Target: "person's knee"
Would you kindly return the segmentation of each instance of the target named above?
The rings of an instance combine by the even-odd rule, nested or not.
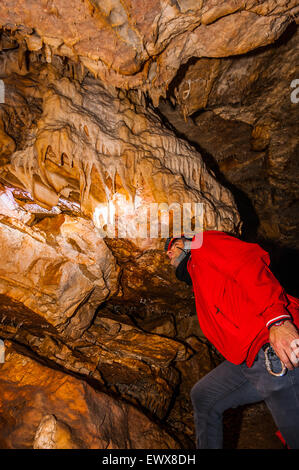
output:
[[[221,416],[222,414],[227,408],[226,404],[219,393],[215,393],[213,389],[209,387],[208,381],[203,378],[196,383],[192,388],[190,394],[191,399],[195,413],[203,416],[214,415]]]
[[[207,406],[207,400],[208,394],[205,386],[204,385],[203,381],[199,380],[192,388],[190,394],[191,399],[194,409],[200,410],[204,410],[202,409],[205,408],[205,403]]]

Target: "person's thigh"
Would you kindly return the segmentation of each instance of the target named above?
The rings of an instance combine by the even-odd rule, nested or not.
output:
[[[260,394],[263,400],[278,396],[284,397],[289,396],[292,402],[298,406],[298,391],[299,369],[297,368],[292,371],[288,369],[286,374],[282,376],[274,376],[269,373],[266,367],[264,351],[261,349],[258,354],[257,359],[249,369],[244,363],[240,366],[244,375],[253,386]],[[281,370],[281,364],[279,359],[273,351],[269,356],[273,371],[277,372]]]
[[[220,413],[230,408],[234,408],[246,404],[258,402],[263,400],[261,395],[244,374],[241,367],[233,364],[227,361],[225,361],[207,374],[194,385],[191,391],[191,397],[193,405],[196,411],[201,414],[208,414],[215,408]]]

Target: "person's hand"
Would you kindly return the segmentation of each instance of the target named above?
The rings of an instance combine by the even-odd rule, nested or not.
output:
[[[288,369],[292,369],[299,366],[299,334],[297,329],[290,321],[286,321],[281,325],[273,325],[270,329],[269,338],[270,344],[279,358],[285,365]]]

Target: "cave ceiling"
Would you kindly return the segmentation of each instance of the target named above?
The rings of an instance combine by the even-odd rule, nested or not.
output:
[[[53,384],[66,372],[85,411],[81,426],[89,426],[90,434],[86,441],[71,417],[66,418],[57,403],[56,414],[44,405],[31,419],[26,443],[11,423],[10,442],[0,433],[0,445],[31,447],[39,425],[63,429],[73,447],[109,445],[109,425],[98,442],[89,413],[97,399],[100,409],[104,408],[102,396],[83,395],[82,386],[108,393],[111,413],[117,416],[120,397],[126,404],[123,413],[131,414],[138,423],[142,419],[132,405],[139,407],[149,418],[143,424],[141,445],[188,446],[194,437],[192,427],[182,414],[192,413],[188,395],[188,373],[203,374],[220,360],[203,338],[197,322],[192,290],[178,281],[165,257],[163,238],[103,237],[99,232],[100,208],[112,201],[147,206],[153,203],[203,203],[203,228],[248,237],[249,241],[264,240],[298,253],[298,104],[291,101],[291,83],[298,78],[298,1],[194,0],[74,0],[71,5],[64,0],[2,0],[0,4],[0,80],[4,93],[0,111],[0,336],[7,341],[10,362],[18,368],[24,354],[34,374],[47,375],[43,368],[50,367]],[[137,445],[139,436],[123,427],[123,441],[115,434],[111,438],[115,447],[128,446],[126,431]],[[168,431],[152,426],[155,439],[151,445],[145,435],[151,419],[162,420]],[[14,390],[15,380],[12,376],[7,390]],[[40,393],[37,382],[32,381],[36,396]],[[182,376],[187,380],[178,395]],[[67,407],[70,399],[66,392],[64,399]],[[299,286],[292,282],[293,294]]]

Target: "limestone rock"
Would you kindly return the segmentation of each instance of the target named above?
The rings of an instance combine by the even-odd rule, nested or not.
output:
[[[161,109],[179,132],[196,145],[203,155],[206,163],[214,170],[218,178],[235,196],[242,219],[246,221],[246,230],[253,240],[257,230],[258,236],[294,250],[298,248],[298,212],[296,204],[298,197],[298,177],[297,154],[298,143],[296,128],[298,105],[291,100],[292,82],[297,77],[298,47],[298,31],[294,23],[285,32],[273,46],[264,47],[253,53],[236,57],[212,59],[208,58],[190,61],[180,76],[176,78],[172,85],[173,102],[177,107],[175,112],[167,103],[161,105]],[[178,109],[185,117],[190,116],[187,122],[177,116]]]
[[[297,2],[284,0],[278,3],[271,0],[262,1],[244,0],[223,2],[217,1],[200,2],[187,0],[175,2],[157,0],[141,2],[133,0],[107,2],[74,0],[71,11],[63,0],[56,0],[44,6],[42,0],[36,1],[33,9],[29,0],[4,0],[0,7],[1,27],[13,30],[20,44],[19,65],[23,65],[26,49],[43,54],[47,63],[51,63],[56,55],[68,57],[78,62],[104,81],[120,88],[139,87],[147,90],[156,103],[161,95],[165,96],[167,88],[180,66],[188,61],[189,57],[221,57],[244,53],[258,47],[274,42],[290,23],[297,10]]]
[[[1,165],[7,163],[7,157],[8,157],[14,152],[16,147],[15,144],[14,140],[5,132],[4,125],[3,121],[0,118],[0,139],[1,143],[0,152],[0,163]]]
[[[6,342],[6,362],[0,365],[1,374],[0,379],[2,393],[0,399],[0,410],[2,426],[0,432],[1,447],[13,449],[28,448],[94,448],[101,449],[110,448],[115,449],[136,448],[179,448],[179,444],[166,432],[131,405],[117,401],[111,396],[95,390],[84,382],[54,369],[50,369],[15,351],[9,342]]]
[[[180,378],[175,366],[178,362],[187,360],[192,352],[188,345],[171,338],[161,336],[153,331],[146,332],[138,328],[133,324],[124,323],[119,316],[115,319],[98,315],[91,326],[77,339],[71,339],[60,336],[55,328],[50,324],[19,302],[13,301],[8,297],[0,295],[1,312],[0,321],[0,335],[24,346],[51,367],[59,367],[66,372],[73,373],[92,381],[94,385],[100,386],[108,392],[113,392],[131,402],[140,405],[153,415],[163,419],[167,413],[172,399],[173,393],[179,382]]]
[[[45,415],[42,419],[39,425],[34,438],[33,449],[66,449],[81,448],[72,441],[71,431],[70,428],[62,423],[58,422],[54,415]]]
[[[40,82],[36,95],[43,96],[42,115],[36,115],[37,126],[32,126],[27,138],[10,157],[10,162],[0,169],[0,177],[12,187],[22,188],[28,191],[32,199],[48,210],[57,207],[62,199],[79,204],[82,214],[92,219],[95,225],[101,227],[107,225],[105,207],[112,202],[121,212],[117,233],[119,237],[133,238],[138,229],[142,234],[143,227],[138,228],[129,212],[129,203],[149,213],[150,204],[191,204],[191,216],[195,217],[195,203],[204,203],[203,223],[206,228],[238,232],[240,219],[229,191],[217,184],[213,175],[205,166],[199,154],[185,142],[176,137],[170,129],[166,128],[151,106],[145,107],[126,98],[111,90],[107,90],[99,81],[86,77],[80,87],[77,81],[59,77],[56,68],[42,67],[24,81],[20,76],[18,86],[24,97],[31,93],[32,84]],[[7,81],[7,99],[14,116],[14,104],[8,100],[14,97],[13,86]],[[146,248],[150,247],[148,239]]]
[[[64,334],[78,337],[89,325],[94,315],[95,308],[109,296],[117,291],[118,270],[113,257],[103,241],[94,231],[91,223],[81,218],[73,219],[66,215],[59,215],[44,219],[30,228],[24,221],[3,214],[0,221],[1,227],[1,243],[0,292],[22,303]],[[89,302],[89,309],[85,304]]]

